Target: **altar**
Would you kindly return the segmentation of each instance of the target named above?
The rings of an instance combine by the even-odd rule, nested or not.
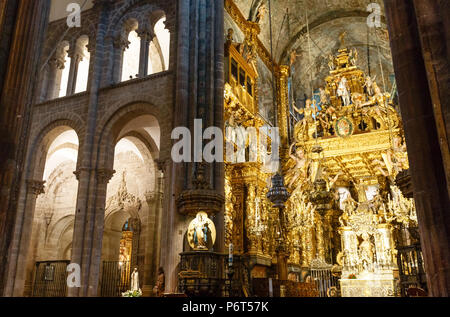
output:
[[[376,274],[370,273],[365,276],[361,276],[355,279],[341,278],[341,297],[395,297],[399,292],[399,288],[397,287],[397,283],[392,272],[385,272]]]

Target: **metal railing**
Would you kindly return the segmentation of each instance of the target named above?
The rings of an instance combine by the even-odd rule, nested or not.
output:
[[[36,262],[35,269],[35,275],[33,287],[32,292],[32,297],[67,297],[67,267],[71,261],[43,261],[41,262]]]
[[[121,297],[123,293],[130,289],[131,275],[131,267],[130,262],[110,261],[104,261],[102,268],[101,291],[101,297]]]

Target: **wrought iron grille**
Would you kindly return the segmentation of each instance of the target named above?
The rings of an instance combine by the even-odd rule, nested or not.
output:
[[[71,261],[43,261],[41,262],[36,262],[35,269],[35,276],[32,294],[32,297],[67,297],[67,267]]]
[[[427,291],[426,277],[426,273],[424,269],[422,253],[421,248],[419,244],[409,246],[399,247],[397,257],[400,279],[402,296],[406,296],[406,293],[409,288],[420,288]]]
[[[122,296],[122,294],[130,289],[131,277],[130,262],[110,261],[104,261],[102,268],[101,293],[101,297],[118,297]]]

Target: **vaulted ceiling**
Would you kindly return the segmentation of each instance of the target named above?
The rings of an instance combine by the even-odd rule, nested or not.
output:
[[[346,31],[346,45],[350,48],[357,48],[359,55],[358,66],[371,75],[377,75],[377,80],[381,87],[385,86],[387,91],[391,90],[393,70],[389,41],[384,15],[384,6],[382,0],[270,0],[272,22],[273,54],[276,63],[290,65],[290,58],[292,51],[298,56],[292,66],[295,71],[293,78],[296,98],[300,98],[311,89],[316,89],[324,84],[323,79],[327,76],[329,71],[327,61],[328,56],[336,52],[340,44],[339,35]],[[258,12],[258,8],[263,4],[269,9],[269,0],[233,0],[246,18],[254,21]],[[381,8],[381,28],[369,28],[367,21],[369,14],[367,8],[370,3],[378,3]],[[260,22],[261,32],[259,37],[266,48],[270,51],[271,45],[269,11]],[[312,42],[308,41],[308,27]]]
[[[341,20],[353,21],[366,21],[369,14],[366,7],[371,3],[379,3],[383,15],[384,9],[383,1],[379,0],[271,0],[272,23],[274,56],[277,61],[281,61],[286,58],[290,51],[295,45],[296,41],[306,34],[307,30],[307,15],[308,18],[310,30],[325,27],[331,23]],[[234,0],[237,5],[246,18],[254,20],[257,14],[259,6],[264,3],[269,9],[268,0]],[[270,49],[270,32],[269,15],[268,13],[260,23],[261,27],[261,31],[260,38],[267,48]]]

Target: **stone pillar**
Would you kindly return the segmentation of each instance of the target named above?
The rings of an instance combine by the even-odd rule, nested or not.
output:
[[[100,270],[104,227],[105,213],[105,209],[107,186],[116,171],[105,168],[106,169],[97,169],[96,174],[95,206],[96,207],[92,211],[92,217],[94,222],[89,229],[91,230],[92,240],[90,244],[92,250],[91,250],[85,254],[86,258],[90,258],[89,269],[89,282],[87,292],[88,293],[81,296],[86,296],[94,297],[99,296],[98,291],[98,287],[100,275],[99,276]],[[90,245],[86,243],[87,251],[88,251]]]
[[[68,52],[68,57],[71,57],[69,74],[67,87],[67,91],[66,95],[69,96],[74,94],[75,93],[77,76],[79,63],[81,62],[83,57],[82,53],[76,44],[72,44]]]
[[[450,296],[450,216],[449,212],[450,208],[448,187],[435,117],[433,109],[433,94],[430,90],[427,71],[421,45],[415,11],[414,2],[407,0],[390,0],[385,2],[394,66],[398,88],[400,104],[406,139],[412,181],[420,232],[422,248],[427,275],[429,292],[431,296]]]
[[[150,42],[152,41],[155,35],[150,32],[151,31],[145,30],[138,30],[137,33],[141,40],[140,50],[139,71],[139,78],[143,78],[147,76],[148,75],[149,57]]]
[[[428,83],[433,106],[434,113],[438,135],[446,174],[447,184],[450,184],[450,159],[449,138],[450,130],[450,71],[449,56],[450,48],[444,40],[446,36],[445,30],[450,33],[450,24],[445,25],[443,20],[447,18],[441,15],[440,6],[436,0],[414,0],[415,7],[425,66],[427,73]],[[450,185],[447,189],[450,196]]]
[[[44,100],[50,100],[58,97],[59,92],[61,84],[62,71],[65,67],[64,60],[56,56],[50,60],[48,64],[49,70],[47,74],[47,93]]]
[[[27,269],[34,266],[33,262],[31,266],[29,256],[34,251],[30,250],[31,242],[31,229],[32,231],[34,217],[25,217],[22,227],[23,228],[20,239],[20,243],[16,245],[17,249],[11,251],[15,253],[11,255],[11,259],[15,258],[16,260],[13,265],[10,265],[10,270],[8,274],[10,279],[7,285],[13,285],[12,294],[7,294],[16,297],[24,296],[25,287],[25,283],[27,279]],[[39,195],[44,194],[44,181],[28,180],[26,182],[27,193],[25,205],[25,210],[30,210],[35,211],[36,201]]]
[[[94,168],[98,162],[94,158],[95,148],[95,136],[98,112],[98,94],[101,82],[103,64],[105,53],[105,36],[111,10],[112,0],[96,0],[93,9],[98,16],[96,38],[89,41],[89,51],[91,55],[90,64],[90,79],[88,83],[89,98],[88,105],[88,119],[84,144],[80,149],[82,159],[76,174],[79,181],[72,253],[72,263],[81,264],[81,288],[69,288],[69,296],[97,296],[98,280],[98,271],[102,245],[101,244],[103,232],[105,195],[108,174],[112,176],[112,167]]]
[[[6,74],[8,66],[8,62],[10,49],[12,42],[12,38],[14,30],[15,21],[18,10],[19,1],[11,0],[4,0],[0,2],[0,92],[3,88],[4,78]]]
[[[158,192],[149,192],[145,194],[145,202],[147,205],[149,217],[143,219],[143,226],[146,230],[147,234],[145,237],[145,249],[143,278],[143,284],[142,289],[144,297],[148,297],[152,295],[152,291],[155,281],[155,266],[160,263],[152,260],[155,258],[155,252],[158,252],[158,250],[154,248],[155,241],[153,240],[158,240],[158,236],[156,234],[152,235],[155,224],[151,215],[153,213],[157,214],[157,208],[159,197]]]
[[[18,145],[27,143],[29,122],[31,111],[32,92],[36,82],[42,44],[47,25],[50,6],[50,1],[46,0],[22,1],[7,1],[1,11],[1,30],[0,69],[2,81],[0,83],[1,93],[0,106],[0,185],[1,189],[0,196],[0,230],[2,234],[0,238],[0,254],[4,255],[0,258],[0,293],[4,287],[7,256],[11,241],[13,224],[16,216],[17,200],[25,152],[25,148]]]
[[[172,39],[176,38],[176,96],[174,106],[174,127],[188,127],[193,133],[194,119],[201,119],[204,129],[211,126],[217,126],[223,129],[223,88],[224,39],[223,26],[224,5],[222,0],[215,1],[195,0],[178,0],[177,27],[177,36],[171,32]],[[177,164],[173,163],[167,168],[166,179],[165,204],[167,211],[164,216],[164,225],[162,235],[162,241],[170,241],[170,245],[162,251],[163,266],[166,276],[166,292],[174,292],[177,288],[177,269],[180,259],[179,255],[183,250],[183,238],[189,223],[193,219],[192,214],[195,206],[198,202],[211,216],[216,215],[213,219],[217,230],[217,238],[214,250],[218,252],[223,252],[224,246],[223,240],[224,235],[223,214],[224,179],[223,164],[211,164],[183,163]],[[195,183],[195,175],[202,174],[203,181]],[[169,30],[173,22],[169,17],[166,26]],[[175,45],[173,40],[171,47]]]
[[[129,41],[121,37],[114,39],[113,44],[114,49],[113,60],[113,68],[112,83],[117,84],[115,83],[120,83],[122,80],[123,60],[123,56],[125,51],[128,47],[130,43]]]

